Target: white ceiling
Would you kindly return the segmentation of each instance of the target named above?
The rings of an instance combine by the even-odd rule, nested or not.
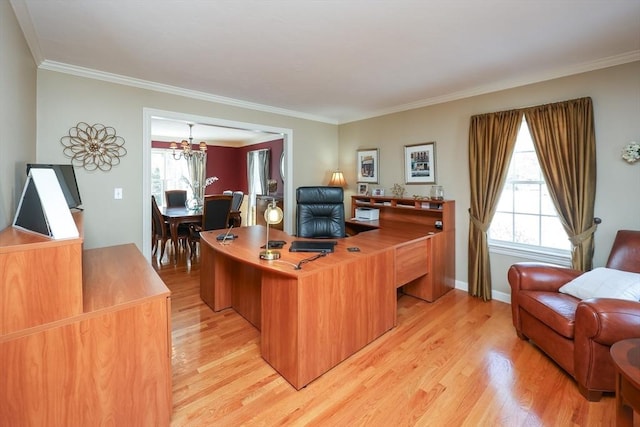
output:
[[[134,84],[148,84],[162,89],[185,90],[191,95],[267,111],[274,111],[332,123],[341,123],[479,94],[633,61],[640,60],[640,0],[273,0],[197,1],[175,0],[10,0],[38,65],[44,68],[83,73],[100,78],[127,79]]]
[[[191,134],[194,144],[203,141],[210,145],[234,147],[238,147],[270,141],[283,138],[283,135],[279,134],[248,129],[244,129],[216,126],[200,122],[175,120],[161,117],[152,117],[151,122],[151,139],[155,141],[176,142],[180,142],[183,140],[188,140]],[[191,130],[189,125],[192,125]]]

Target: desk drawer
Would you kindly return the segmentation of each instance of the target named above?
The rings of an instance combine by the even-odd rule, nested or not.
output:
[[[427,248],[427,239],[422,239],[416,242],[413,242],[400,246],[396,250],[396,287],[402,286],[428,273],[430,269]]]

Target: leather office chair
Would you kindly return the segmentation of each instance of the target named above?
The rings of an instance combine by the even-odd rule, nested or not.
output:
[[[169,225],[165,220],[156,202],[155,196],[151,196],[152,208],[152,252],[155,257],[158,249],[158,244],[160,244],[161,251],[159,261],[163,258],[166,246],[166,242],[171,238]],[[178,227],[178,240],[184,245],[189,236],[189,230],[184,227]]]
[[[166,207],[185,207],[187,199],[187,190],[166,190],[165,195]]]
[[[299,187],[296,191],[297,210],[296,217],[297,234],[299,237],[320,238],[341,238],[346,236],[345,225],[344,199],[343,188],[339,187],[317,186],[310,187]]]
[[[204,196],[202,226],[190,224],[190,232],[189,241],[191,249],[191,256],[195,255],[195,245],[200,242],[200,232],[205,231],[219,229],[226,229],[229,225],[229,217],[231,210],[233,195],[212,195]]]

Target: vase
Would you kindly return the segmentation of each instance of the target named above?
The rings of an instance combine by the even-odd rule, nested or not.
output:
[[[431,187],[430,196],[430,198],[434,200],[444,200],[444,191],[443,187],[438,185],[435,185]]]

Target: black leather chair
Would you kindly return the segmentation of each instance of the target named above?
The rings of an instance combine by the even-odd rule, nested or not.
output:
[[[310,187],[299,187],[296,191],[297,210],[296,217],[297,234],[299,237],[318,238],[338,238],[345,237],[345,222],[344,199],[343,188],[339,187],[315,186]]]
[[[232,202],[232,195],[209,195],[204,197],[202,225],[191,225],[189,241],[191,249],[191,255],[194,256],[195,252],[195,246],[200,240],[200,232],[205,231],[219,229],[226,229],[229,225],[229,218]]]

